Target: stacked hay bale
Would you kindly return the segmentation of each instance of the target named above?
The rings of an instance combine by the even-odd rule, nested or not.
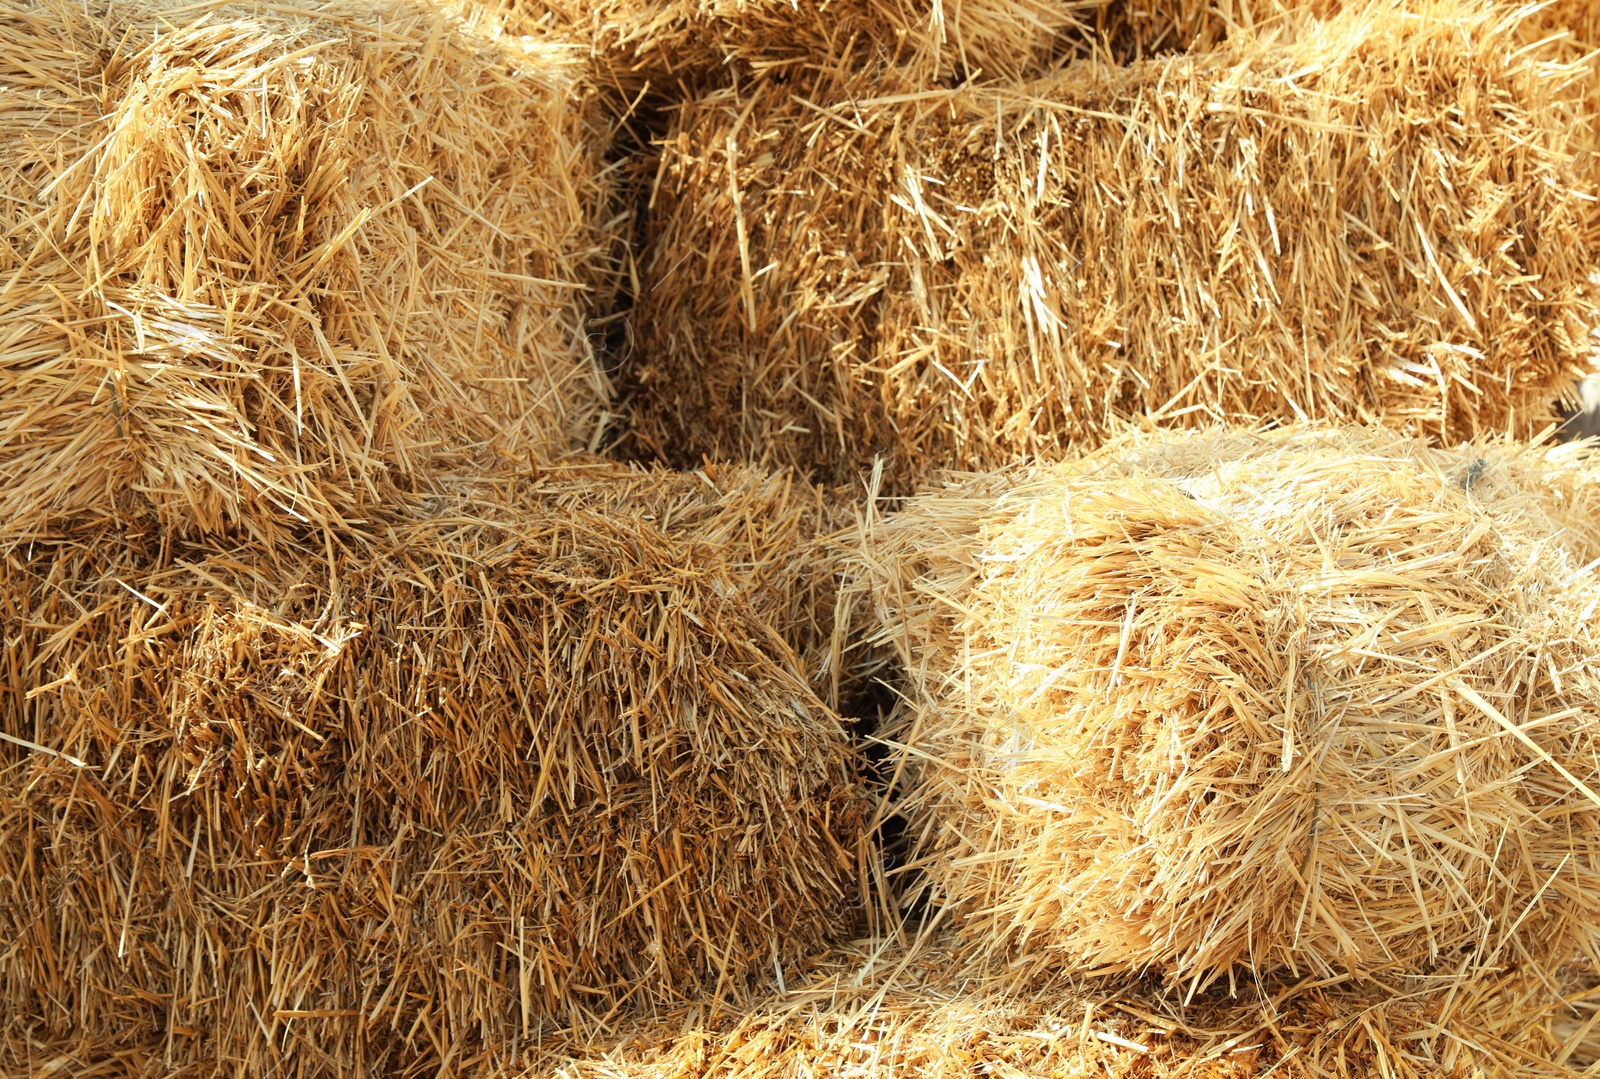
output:
[[[726,82],[728,78],[819,64],[839,70],[893,69],[927,87],[969,80],[1016,79],[1036,74],[1067,57],[1102,49],[1120,60],[1214,46],[1231,32],[1284,28],[1334,13],[1340,0],[986,0],[956,4],[868,0],[619,0],[583,5],[566,0],[501,0],[494,6],[516,26],[557,26],[588,44],[606,85],[631,101],[651,88],[659,91]]]
[[[1288,41],[1245,35],[1212,51],[1113,68],[1085,62],[1043,80],[933,94],[877,74],[758,80],[685,103],[663,149],[635,324],[640,337],[636,439],[670,460],[724,455],[846,480],[889,453],[891,490],[904,491],[945,463],[982,468],[1098,444],[1118,417],[1146,413],[1177,423],[1253,417],[1379,420],[1445,439],[1548,422],[1549,400],[1587,354],[1589,256],[1578,224],[1584,211],[1562,125],[1562,82],[1514,44],[1514,24],[1490,6],[1448,4],[1406,15],[1385,6],[1307,25]]]
[[[378,536],[331,539],[328,551],[186,546],[160,534],[95,533],[11,552],[0,569],[0,631],[7,643],[0,704],[0,762],[10,777],[0,797],[0,924],[14,948],[0,975],[12,1059],[28,1059],[30,1042],[85,1064],[120,1049],[151,1054],[168,1065],[332,1073],[510,1065],[536,1043],[545,1024],[743,989],[853,926],[865,805],[845,735],[730,567],[744,556],[644,520],[565,503],[557,490],[502,504],[449,498],[423,519],[391,522]]]
[[[895,649],[911,686],[893,737],[905,745],[900,802],[938,908],[960,927],[969,961],[1004,958],[1023,975],[1058,970],[1156,972],[1188,994],[1245,975],[1319,979],[1426,974],[1448,981],[1515,963],[1550,971],[1577,955],[1600,955],[1600,651],[1592,619],[1600,598],[1600,485],[1510,443],[1441,451],[1379,430],[1316,429],[1133,436],[1079,462],[1025,473],[959,476],[871,527],[862,542],[884,643]]]
[[[856,927],[865,809],[853,751],[837,716],[809,684],[835,692],[826,536],[836,511],[813,488],[739,468],[667,476],[575,456],[603,430],[608,389],[583,334],[589,296],[613,285],[606,186],[585,83],[563,41],[489,34],[429,3],[352,3],[311,8],[19,7],[0,17],[0,111],[6,143],[0,262],[0,759],[0,924],[10,951],[0,970],[0,1067],[222,1068],[292,1074],[512,1066],[546,1027],[742,989]]]
[[[989,1074],[1057,1079],[1110,1075],[1244,1079],[1289,1076],[1295,1079],[1496,1075],[1514,1079],[1554,1079],[1590,1065],[1598,1053],[1591,1029],[1582,1029],[1596,1006],[1576,992],[1576,1007],[1526,973],[1495,976],[1469,986],[1420,985],[1398,996],[1379,984],[1351,985],[1243,986],[1235,999],[1222,994],[1189,1004],[1134,983],[1113,986],[1062,977],[1036,992],[1018,996],[982,982],[951,975],[959,967],[944,942],[937,939],[919,948],[841,948],[790,993],[759,1000],[735,1014],[720,1013],[685,1029],[682,1023],[640,1024],[602,1056],[574,1040],[554,1041],[525,1075],[569,1075],[579,1079],[763,1079],[771,1075],[931,1076]]]
[[[1315,27],[1334,3],[1061,0],[513,3],[524,39],[423,2],[75,9],[43,0],[0,15],[0,602],[0,1002],[4,1069],[436,1074],[538,1068],[549,1027],[605,1032],[637,1009],[671,1018],[790,979],[882,905],[862,760],[836,710],[858,635],[834,592],[844,493],[741,465],[670,474],[583,457],[606,437],[610,387],[584,331],[596,299],[622,287],[617,175],[591,109],[598,90],[650,112],[672,86],[690,94],[664,147],[635,324],[646,350],[640,442],[684,464],[708,451],[847,483],[882,449],[899,489],[954,461],[979,467],[1101,440],[1122,414],[1375,416],[1447,436],[1508,424],[1570,367],[1585,329],[1561,86],[1486,8],[1372,11]],[[1596,950],[1591,616],[1596,532],[1561,538],[1547,516],[1594,510],[1592,489],[1507,451],[1443,457],[1376,436],[1299,433],[1143,441],[1056,473],[975,478],[869,529],[880,637],[915,675],[898,733],[916,856],[962,935],[932,956],[874,939],[799,1030],[755,1017],[715,1046],[723,1063],[864,1068],[854,1030],[896,1043],[870,1063],[935,1069],[1023,1063],[1057,1018],[983,999],[997,1054],[955,1057],[928,1011],[982,960],[1006,954],[1020,971],[1158,969],[1190,993],[1225,974],[1459,972]],[[1511,977],[1429,999],[1403,1035],[1431,1052],[1451,1009],[1523,992]],[[1367,985],[1359,1004],[1372,1059],[1387,1060],[1391,990]],[[1078,51],[1133,58],[1194,46],[1216,53],[1040,75]],[[1145,1036],[1083,998],[1081,1047]],[[865,977],[881,959],[927,975],[890,1003],[903,1020],[875,1026],[890,983]],[[1511,1036],[1505,1008],[1467,1033],[1480,1046]],[[1307,1060],[1345,1059],[1349,1038],[1316,1035]]]
[[[631,100],[651,86],[658,90],[725,81],[730,76],[816,65],[852,70],[895,68],[929,85],[975,77],[1016,77],[1049,61],[1054,52],[1084,39],[1104,0],[986,0],[948,5],[927,0],[608,0],[593,5],[561,0],[503,0],[514,25],[556,25],[587,41],[608,86]]]
[[[47,2],[13,7],[0,22],[0,99],[6,112],[0,257],[5,329],[0,381],[0,531],[4,542],[49,533],[55,523],[142,514],[184,531],[240,529],[270,541],[285,527],[347,521],[424,483],[429,469],[497,447],[546,455],[588,442],[610,391],[584,339],[585,291],[604,286],[608,240],[595,223],[606,199],[576,66],[560,44],[472,34],[432,5],[401,2],[164,13],[151,5],[94,10]]]

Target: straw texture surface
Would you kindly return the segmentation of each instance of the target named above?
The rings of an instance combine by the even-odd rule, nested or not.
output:
[[[659,91],[717,83],[763,71],[815,67],[862,72],[893,67],[926,87],[968,78],[1013,78],[1042,69],[1056,51],[1080,48],[1106,0],[966,0],[958,5],[926,0],[604,0],[589,5],[566,0],[506,0],[514,25],[555,26],[589,46],[603,85],[633,98],[649,85]]]
[[[1406,15],[1383,5],[1307,26],[1291,38],[1240,36],[1211,51],[1113,68],[1085,61],[1042,81],[933,94],[885,79],[772,76],[687,102],[664,145],[642,273],[636,439],[670,460],[722,454],[847,479],[887,452],[890,489],[903,493],[938,466],[988,468],[1028,456],[1057,459],[1103,440],[1115,417],[1154,412],[1170,424],[1256,417],[1373,420],[1452,439],[1500,428],[1534,429],[1551,419],[1549,402],[1587,356],[1589,256],[1565,125],[1574,70],[1518,49],[1514,23],[1492,8],[1447,3]]]
[[[547,455],[587,441],[609,391],[584,341],[584,294],[603,269],[597,153],[585,132],[585,94],[569,48],[478,32],[438,7],[422,3],[92,8],[45,2],[11,5],[0,20],[0,433],[0,540],[44,534],[60,522],[133,513],[191,533],[236,527],[270,542],[285,524],[339,522],[424,481],[430,463],[495,444]]]
[[[873,525],[863,542],[883,640],[896,650],[910,683],[893,738],[904,746],[900,796],[918,864],[975,958],[1007,957],[1015,970],[1151,971],[1188,993],[1247,973],[1322,978],[1351,974],[1460,976],[1514,962],[1551,968],[1600,944],[1600,710],[1596,710],[1597,490],[1593,477],[1510,443],[1436,451],[1384,431],[1294,429],[1278,432],[1132,436],[1081,462],[1014,474],[960,477]]]
[[[1556,51],[1583,72],[1582,93],[1577,102],[1578,108],[1570,124],[1571,133],[1585,155],[1581,160],[1592,190],[1600,190],[1600,6],[1585,0],[1556,0],[1525,22],[1523,36],[1533,43],[1554,38]],[[1590,250],[1600,249],[1600,199],[1589,207]]]
[[[1299,32],[1308,21],[1330,17],[1345,9],[1361,7],[1346,0],[1116,0],[1098,9],[1092,22],[1096,34],[1111,56],[1122,62],[1168,53],[1197,52],[1217,47],[1230,36],[1269,34],[1288,36]]]
[[[1000,1075],[1015,1079],[1083,1079],[1098,1077],[1225,1079],[1389,1077],[1393,1079],[1499,1076],[1515,1079],[1567,1079],[1600,1057],[1600,1043],[1592,1034],[1597,992],[1581,978],[1565,977],[1557,986],[1527,972],[1511,972],[1450,990],[1420,981],[1379,984],[1241,986],[1236,999],[1216,995],[1188,1004],[1149,985],[1056,980],[1025,995],[1007,991],[993,980],[951,977],[960,964],[946,939],[906,947],[887,940],[855,941],[776,993],[736,1007],[703,1006],[679,1020],[647,1025],[588,1043],[581,1037],[553,1047],[527,1075],[558,1075],[590,1079],[774,1079],[793,1076],[883,1077]]]
[[[0,629],[6,642],[0,686],[0,927],[11,951],[0,971],[8,1068],[50,1046],[78,1061],[118,1054],[158,1072],[193,1066],[289,1076],[464,1071],[522,1060],[549,1023],[746,987],[855,926],[865,806],[850,746],[835,715],[811,692],[785,644],[755,609],[754,580],[737,575],[739,557],[665,524],[605,512],[554,492],[498,503],[447,498],[425,519],[394,522],[365,539],[330,540],[326,554],[281,547],[273,559],[233,548],[184,546],[166,537],[101,531],[12,551],[0,567]]]
[[[567,511],[600,515],[620,529],[635,521],[645,531],[660,530],[673,540],[694,543],[702,560],[712,559],[734,579],[754,611],[778,634],[819,694],[832,704],[841,690],[857,690],[859,680],[841,651],[851,643],[849,633],[835,630],[838,585],[852,541],[863,493],[857,488],[825,488],[804,483],[791,472],[768,473],[749,466],[713,463],[689,472],[631,466],[576,455],[555,466],[531,468],[503,458],[497,468],[437,477],[437,486],[454,497],[550,512]]]

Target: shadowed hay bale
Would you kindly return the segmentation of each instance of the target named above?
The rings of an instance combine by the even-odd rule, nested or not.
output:
[[[1006,1075],[1018,1079],[1074,1079],[1105,1075],[1197,1079],[1318,1079],[1387,1076],[1406,1079],[1491,1075],[1522,1079],[1569,1077],[1594,1059],[1597,1047],[1578,1030],[1594,1011],[1593,994],[1552,992],[1549,982],[1530,972],[1512,972],[1449,988],[1436,985],[1242,986],[1236,1000],[1219,994],[1191,1003],[1135,983],[1114,986],[1061,979],[1025,995],[953,975],[961,963],[944,941],[909,951],[872,939],[842,948],[801,981],[791,974],[788,992],[695,1020],[642,1025],[599,1041],[574,1037],[551,1045],[525,1075],[561,1075],[581,1079],[772,1079],[776,1077],[842,1075],[866,1077]]]
[[[1593,636],[1599,587],[1600,486],[1511,443],[1436,451],[1384,431],[1311,429],[1128,438],[1076,464],[955,479],[872,526],[862,542],[883,641],[895,648],[911,686],[891,736],[907,745],[901,807],[937,901],[962,928],[972,959],[1009,956],[1019,970],[1154,971],[1190,991],[1245,969],[1319,978],[1345,973],[1462,975],[1511,962],[1553,963],[1600,946],[1600,645]]]
[[[669,459],[722,454],[844,479],[891,453],[890,489],[904,491],[937,466],[984,468],[1100,442],[1116,417],[1157,411],[1170,421],[1245,416],[1371,419],[1453,439],[1485,429],[1543,424],[1554,387],[1568,380],[1588,347],[1582,292],[1590,269],[1558,95],[1564,91],[1493,10],[1452,4],[1405,17],[1385,8],[1313,24],[1288,44],[1239,39],[1207,53],[1110,68],[1082,62],[1043,82],[904,97],[822,76],[802,88],[770,78],[686,103],[663,147],[636,325],[641,345],[636,439]]]
[[[727,554],[640,521],[532,500],[521,509],[452,500],[430,519],[389,527],[377,541],[315,555],[282,545],[271,562],[250,553],[106,531],[10,552],[0,569],[0,629],[7,643],[0,707],[0,930],[15,947],[0,971],[0,999],[14,1060],[30,1041],[75,1053],[139,1052],[165,1064],[291,1075],[410,1072],[509,1064],[535,1044],[548,1019],[666,1003],[759,979],[854,927],[864,803],[847,738],[744,595]]]
[[[42,534],[57,520],[151,510],[167,525],[211,531],[234,523],[262,537],[295,518],[334,523],[413,485],[431,461],[493,443],[548,454],[586,440],[608,391],[583,339],[583,288],[598,272],[596,152],[586,141],[578,71],[560,46],[476,34],[432,5],[384,2],[170,10],[142,4],[89,12],[66,5],[24,4],[0,16],[0,234],[0,538]]]

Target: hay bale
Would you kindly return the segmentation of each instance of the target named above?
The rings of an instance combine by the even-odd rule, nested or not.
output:
[[[1307,428],[1268,433],[1154,434],[1126,439],[1080,462],[1021,473],[961,476],[874,525],[862,540],[883,642],[895,648],[911,686],[892,736],[905,744],[903,810],[939,907],[960,925],[973,961],[1007,956],[1018,970],[1156,971],[1188,993],[1246,972],[1314,978],[1432,973],[1445,981],[1515,962],[1544,969],[1600,946],[1600,647],[1593,635],[1600,588],[1600,488],[1592,477],[1509,443],[1436,451],[1386,431]]]
[[[274,555],[103,531],[11,551],[0,567],[0,629],[7,643],[0,686],[0,929],[15,948],[0,970],[0,1000],[14,1057],[31,1043],[81,1058],[124,1051],[167,1066],[333,1074],[512,1067],[551,1025],[744,989],[855,927],[864,804],[850,744],[730,568],[739,555],[633,518],[620,520],[548,496],[518,506],[447,500],[430,518],[393,524],[320,554],[281,546]]]
[[[663,147],[635,325],[640,341],[635,435],[642,446],[675,461],[711,454],[798,467],[831,481],[859,475],[879,452],[891,454],[890,489],[904,492],[939,466],[982,468],[1098,444],[1118,417],[1155,412],[1171,423],[1252,417],[1376,420],[1449,440],[1504,427],[1529,430],[1549,421],[1549,400],[1588,353],[1587,252],[1558,79],[1514,45],[1513,26],[1488,7],[1448,4],[1408,17],[1384,7],[1311,24],[1287,42],[1246,36],[1207,52],[1114,68],[1083,62],[1040,82],[905,96],[897,89],[822,73],[806,84],[769,78],[686,103]]]
[[[1007,1075],[1016,1079],[1083,1079],[1108,1075],[1174,1079],[1327,1079],[1387,1075],[1409,1079],[1490,1075],[1528,1079],[1556,1079],[1594,1059],[1583,1024],[1595,1011],[1594,999],[1553,986],[1528,970],[1497,975],[1466,986],[1412,985],[1402,993],[1383,985],[1242,986],[1234,999],[1221,994],[1185,1005],[1180,998],[1139,983],[1109,984],[1063,978],[1024,994],[958,976],[962,964],[941,934],[921,948],[903,948],[888,940],[869,940],[839,949],[788,991],[676,1023],[641,1024],[595,1044],[578,1039],[553,1040],[528,1074],[571,1076],[575,1079],[769,1079],[776,1076],[846,1075],[864,1077]]]
[[[839,71],[892,70],[921,89],[968,80],[1018,79],[1039,74],[1064,58],[1101,49],[1121,62],[1152,55],[1212,47],[1233,31],[1285,28],[1307,18],[1332,14],[1340,0],[986,0],[956,4],[859,0],[611,0],[585,5],[566,0],[500,0],[496,7],[512,26],[554,27],[588,44],[600,83],[631,102],[650,86],[659,91],[718,84],[768,71],[820,66]]]
[[[927,85],[974,77],[1015,77],[1048,63],[1053,53],[1085,44],[1090,23],[1108,0],[972,0],[959,4],[910,0],[608,0],[586,5],[568,0],[502,0],[512,26],[555,26],[588,44],[598,70],[596,81],[632,100],[649,84],[659,91],[718,82],[757,71],[813,66],[855,71],[892,68]]]
[[[332,5],[170,9],[141,3],[98,12],[53,2],[13,6],[0,21],[1,248],[0,542],[46,533],[59,521],[145,513],[178,530],[238,529],[269,540],[285,522],[338,523],[421,483],[433,462],[473,455],[489,444],[547,455],[587,442],[609,391],[584,341],[585,290],[599,281],[603,238],[594,223],[603,198],[578,69],[561,45],[481,34],[432,4],[376,1]]]

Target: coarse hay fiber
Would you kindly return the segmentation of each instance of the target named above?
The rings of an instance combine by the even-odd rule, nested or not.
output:
[[[888,489],[903,494],[939,467],[992,468],[1027,457],[1055,460],[1102,442],[1118,417],[1146,414],[1187,425],[1255,418],[1376,421],[1447,441],[1510,427],[1529,434],[1552,420],[1552,401],[1588,358],[1591,255],[1580,224],[1588,212],[1567,129],[1577,70],[1519,46],[1518,21],[1478,3],[1421,4],[1408,11],[1381,4],[1303,26],[1297,35],[1234,36],[1213,50],[1115,67],[1085,61],[1040,81],[933,92],[828,74],[757,79],[684,103],[663,150],[641,269],[634,436],[640,448],[673,460],[725,455],[844,481],[889,455]]]
[[[610,253],[596,221],[606,202],[578,64],[560,43],[481,32],[436,4],[374,1],[337,4],[119,5],[101,9],[46,2],[10,5],[0,21],[0,414],[0,543],[48,534],[61,523],[141,514],[190,534],[230,529],[272,542],[285,526],[339,524],[420,485],[436,462],[474,456],[492,445],[548,457],[587,443],[610,391],[585,342],[586,295],[604,287]]]
[[[559,491],[498,504],[446,498],[425,519],[393,520],[362,537],[328,535],[327,550],[184,545],[169,534],[98,530],[11,550],[0,565],[0,621],[6,642],[0,686],[0,925],[12,952],[0,969],[4,1067],[18,1068],[48,1046],[64,1060],[127,1058],[146,1070],[216,1069],[308,1076],[510,1068],[553,1026],[666,1007],[767,979],[858,924],[866,805],[849,741],[737,574],[740,555],[643,519],[561,502]]]
[[[490,6],[513,27],[555,28],[588,47],[599,86],[631,101],[653,90],[671,95],[761,73],[807,67],[894,73],[923,89],[965,81],[995,81],[1036,76],[1067,58],[1100,50],[1120,63],[1150,55],[1212,47],[1234,31],[1285,30],[1339,9],[1339,0],[977,0],[954,4],[909,0],[610,0],[584,5],[566,0],[502,0]]]
[[[1600,133],[1595,126],[1600,123],[1600,70],[1595,63],[1595,54],[1600,48],[1600,8],[1586,0],[1547,0],[1547,2],[1524,5],[1532,10],[1523,27],[1523,36],[1531,41],[1556,40],[1566,57],[1583,63],[1589,73],[1587,111],[1584,117],[1584,131],[1591,143]]]
[[[803,482],[791,471],[769,473],[747,465],[710,463],[687,472],[625,464],[576,454],[553,466],[540,467],[504,457],[489,469],[437,476],[436,486],[451,497],[514,507],[597,514],[621,527],[634,520],[646,531],[658,529],[674,541],[693,542],[703,561],[713,559],[739,584],[740,594],[785,643],[817,693],[835,708],[842,691],[847,699],[863,687],[848,646],[856,642],[845,628],[836,629],[838,587],[865,496],[861,486],[828,488]]]
[[[1600,189],[1600,5],[1587,0],[1553,0],[1538,9],[1523,25],[1523,36],[1531,42],[1553,41],[1557,54],[1584,72],[1583,93],[1575,102],[1576,110],[1569,126],[1583,153],[1580,160],[1589,178],[1591,189]],[[1600,249],[1600,199],[1589,206],[1589,233],[1591,249]]]
[[[1189,1003],[1146,982],[1107,983],[1059,978],[1025,993],[962,973],[959,951],[940,933],[928,941],[862,940],[840,949],[779,991],[737,1005],[707,1003],[683,1016],[598,1037],[585,1034],[551,1041],[525,1076],[558,1074],[579,1079],[773,1079],[791,1076],[845,1075],[867,1077],[1003,1075],[1018,1079],[1076,1079],[1105,1075],[1196,1079],[1340,1079],[1504,1076],[1510,1079],[1566,1079],[1593,1063],[1599,1049],[1589,1021],[1596,1009],[1593,981],[1515,969],[1451,988],[1425,982],[1242,985],[1233,998],[1222,992]]]
[[[1085,47],[1104,0],[966,0],[958,5],[926,0],[605,0],[587,5],[567,0],[504,0],[500,7],[512,26],[554,27],[588,46],[600,86],[630,100],[650,89],[668,93],[720,83],[757,72],[821,66],[858,72],[894,70],[926,87],[971,78],[1014,78],[1041,71],[1057,52]]]
[[[905,704],[887,737],[903,746],[897,797],[935,908],[959,927],[973,961],[1007,960],[1016,971],[1148,972],[1187,993],[1267,974],[1296,978],[1431,976],[1445,981],[1513,965],[1545,970],[1600,948],[1600,643],[1594,637],[1600,594],[1600,490],[1576,446],[1543,453],[1501,441],[1441,451],[1381,429],[1295,428],[1277,431],[1134,434],[1072,464],[954,477],[865,530],[862,560],[884,642],[905,670]]]
[[[1301,32],[1306,23],[1363,5],[1349,0],[1114,0],[1099,7],[1091,25],[1105,52],[1122,63],[1145,57],[1211,49],[1231,36],[1275,34],[1285,36]]]

